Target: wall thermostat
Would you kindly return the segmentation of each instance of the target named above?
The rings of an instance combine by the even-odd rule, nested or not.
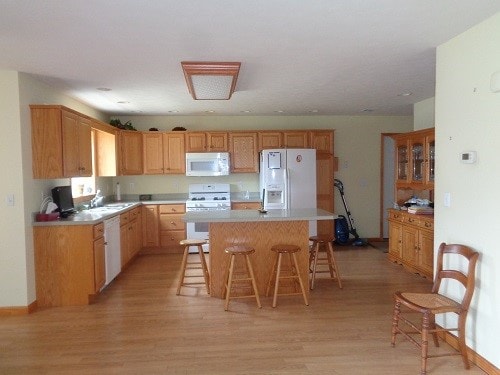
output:
[[[460,158],[463,163],[475,163],[476,161],[476,152],[474,151],[465,151],[467,152],[463,152],[460,154]]]

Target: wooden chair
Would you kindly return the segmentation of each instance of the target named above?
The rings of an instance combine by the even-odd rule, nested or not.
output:
[[[321,235],[319,236],[312,236],[308,239],[313,242],[310,251],[310,272],[311,276],[310,283],[310,289],[313,291],[317,273],[329,273],[332,280],[337,280],[340,289],[342,289],[342,283],[338,266],[334,256],[333,247],[332,243],[335,239],[335,236]],[[328,270],[318,270],[318,265],[328,265]],[[326,247],[324,252],[319,251],[321,246]],[[320,257],[321,253],[325,254],[325,257]]]
[[[261,305],[255,278],[249,255],[254,253],[255,249],[251,247],[242,245],[237,245],[226,248],[225,252],[230,255],[230,260],[228,270],[228,275],[226,283],[225,310],[226,312],[228,309],[230,299],[237,298],[242,298],[255,297],[258,307],[261,308]],[[233,283],[239,283],[243,282],[246,283],[250,282],[253,294],[233,296],[231,295]],[[243,256],[245,260],[245,265],[247,274],[243,277],[235,278],[235,262],[237,256]]]
[[[466,318],[475,287],[475,269],[479,254],[467,246],[441,243],[438,250],[437,269],[434,284],[430,293],[416,293],[396,292],[394,296],[395,302],[393,315],[391,344],[394,348],[397,334],[402,334],[421,350],[421,375],[426,375],[427,358],[451,355],[461,355],[465,368],[470,368],[467,356],[467,349],[465,339]],[[435,346],[439,346],[437,332],[447,332],[450,331],[457,331],[459,352],[428,355],[428,336],[432,335]],[[439,293],[443,281],[451,279],[459,281],[465,288],[460,302]],[[435,314],[456,313],[458,317],[458,328],[438,328],[435,323]],[[454,267],[444,268],[443,258],[446,254],[447,264],[453,256],[457,262],[457,258],[464,258],[468,260],[467,275]],[[402,315],[401,305],[407,307],[410,312],[422,314],[421,327]],[[409,331],[403,330],[399,325],[400,320],[410,327]],[[409,335],[416,333],[422,334],[420,342]]]
[[[210,294],[209,277],[209,273],[206,260],[204,254],[202,246],[208,242],[204,240],[190,239],[184,239],[179,242],[181,246],[184,246],[184,250],[183,257],[181,265],[181,275],[179,281],[177,290],[176,295],[180,295],[181,287],[187,285],[198,285],[203,283],[199,282],[192,281],[188,282],[184,280],[187,278],[199,278],[203,277],[206,288],[208,293]],[[198,250],[199,261],[188,262],[189,248],[192,246],[196,246]],[[186,270],[202,270],[202,275],[197,274],[195,275],[186,275]]]
[[[271,251],[275,252],[276,255],[272,270],[268,283],[266,291],[266,296],[268,296],[274,280],[274,290],[272,306],[274,308],[277,304],[277,295],[298,295],[302,294],[305,305],[309,305],[307,297],[300,274],[296,257],[296,253],[301,250],[299,246],[293,245],[279,244],[271,247]],[[287,279],[296,282],[300,285],[301,292],[287,293],[278,293],[280,280],[285,280]],[[282,258],[283,254],[288,254],[289,257],[290,267],[287,274],[283,275],[282,272]]]

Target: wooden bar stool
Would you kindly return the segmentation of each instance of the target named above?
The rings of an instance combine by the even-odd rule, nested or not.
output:
[[[312,242],[310,253],[310,271],[311,275],[310,286],[310,290],[314,289],[314,285],[317,273],[329,273],[332,280],[337,280],[339,286],[342,290],[342,284],[338,266],[335,259],[332,244],[336,237],[325,235],[321,235],[319,236],[312,236],[308,239]],[[317,265],[328,265],[328,270],[318,270]],[[320,251],[320,246],[325,246],[325,252]],[[319,257],[320,253],[325,253],[327,257]]]
[[[275,252],[276,255],[267,287],[266,296],[268,296],[273,282],[274,280],[274,291],[272,307],[276,307],[277,303],[277,295],[298,295],[302,294],[305,305],[309,305],[307,297],[302,280],[300,276],[297,259],[296,258],[296,253],[300,251],[300,247],[295,245],[278,244],[271,247],[271,251]],[[279,293],[279,284],[280,280],[285,280],[287,279],[299,283],[301,292],[285,293]],[[286,275],[281,275],[282,267],[282,258],[283,254],[288,254],[290,265],[289,273]]]
[[[184,246],[184,250],[182,262],[181,267],[181,275],[179,281],[177,290],[176,295],[180,294],[181,287],[187,285],[198,285],[203,283],[201,282],[186,282],[185,279],[192,278],[198,278],[203,277],[206,288],[208,293],[210,294],[209,278],[209,274],[208,269],[203,250],[202,245],[207,244],[207,241],[203,240],[193,239],[184,239],[179,242],[181,246]],[[200,260],[196,261],[188,262],[189,248],[192,246],[197,246]],[[195,270],[197,269],[202,270],[202,275],[197,274],[195,275],[186,275],[186,270]]]
[[[251,247],[242,245],[237,245],[226,248],[225,252],[230,255],[230,261],[228,269],[228,276],[226,282],[225,311],[228,310],[230,299],[241,298],[255,297],[258,307],[261,308],[260,300],[254,274],[249,255],[255,252],[255,249]],[[232,287],[233,283],[247,282],[250,281],[253,293],[249,295],[231,296]],[[235,275],[234,268],[236,256],[244,256],[247,274],[243,277],[234,278]]]

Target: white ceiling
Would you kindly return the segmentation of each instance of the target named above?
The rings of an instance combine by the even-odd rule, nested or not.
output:
[[[500,0],[174,0],[0,0],[0,69],[32,73],[71,96],[109,114],[145,114],[204,115],[209,111],[222,115],[275,115],[279,113],[290,115],[412,115],[412,104],[434,96],[435,74],[435,47],[500,11]],[[189,94],[180,64],[183,60],[200,61],[240,61],[242,65],[235,92],[229,101],[194,101]],[[113,89],[107,92],[96,90],[103,87]],[[400,95],[411,91],[410,97]]]

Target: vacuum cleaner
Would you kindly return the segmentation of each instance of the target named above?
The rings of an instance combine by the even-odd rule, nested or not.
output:
[[[343,183],[339,179],[334,179],[334,186],[339,190],[343,203],[346,212],[347,218],[343,215],[339,215],[339,218],[335,220],[335,231],[336,243],[340,245],[344,245],[351,244],[355,246],[363,246],[367,244],[366,240],[360,238],[354,225],[354,221],[352,217],[345,198]],[[354,239],[351,240],[350,235],[354,236]]]

